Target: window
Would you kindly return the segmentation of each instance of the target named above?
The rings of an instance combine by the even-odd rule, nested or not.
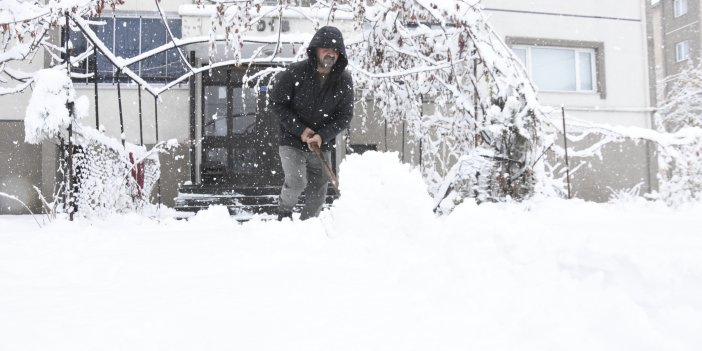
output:
[[[91,29],[95,32],[100,40],[118,57],[129,58],[133,57],[167,43],[169,41],[167,31],[160,18],[122,17],[100,19],[106,25],[91,25]],[[172,49],[148,58],[128,67],[149,83],[166,83],[180,76],[185,73],[186,67],[176,49]],[[98,51],[97,64],[97,82],[112,83],[116,82],[115,77],[116,72],[114,66]],[[83,52],[87,49],[87,42],[81,33],[72,32],[71,39],[74,49],[74,56]],[[95,64],[92,54],[88,60],[74,70],[81,73],[93,73]],[[181,36],[181,19],[169,19],[168,24],[176,39]],[[124,83],[130,79],[123,75],[119,80]],[[90,79],[73,79],[77,81],[94,81]]]
[[[529,46],[513,46],[513,51],[519,60],[523,63],[535,85],[542,91],[558,91],[591,92],[596,90],[595,81],[595,50],[587,48],[572,48]]]
[[[687,13],[688,11],[688,5],[687,0],[674,0],[673,4],[674,10],[674,17],[679,17]]]
[[[676,53],[676,62],[679,62],[684,61],[689,59],[689,42],[688,40],[677,43],[675,47]]]
[[[659,0],[651,0],[650,3],[652,6],[656,5],[661,1]]]

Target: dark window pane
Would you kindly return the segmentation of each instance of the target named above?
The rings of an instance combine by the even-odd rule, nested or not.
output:
[[[79,31],[70,31],[70,38],[72,49],[71,56],[75,58],[83,54],[87,49],[87,41],[82,33],[78,30]],[[88,73],[87,66],[87,59],[71,67],[73,72],[85,74]],[[77,79],[74,79],[74,81],[79,82],[86,82],[86,79],[81,78]]]
[[[177,52],[182,48],[175,48],[167,51],[167,80],[172,80],[178,78],[186,72],[187,68],[186,64],[183,61],[181,55]],[[181,25],[182,21],[179,19],[169,19],[168,23],[172,33],[175,38],[180,38],[182,31]]]
[[[140,51],[140,22],[139,18],[118,18],[115,24],[115,55],[127,59],[138,55]],[[139,63],[136,63],[127,67],[135,72],[139,73]],[[125,82],[129,80],[125,75],[121,75],[120,81]]]
[[[221,148],[214,148],[206,151],[206,156],[204,162],[211,166],[213,168],[218,168],[215,166],[220,166],[225,168],[225,170],[227,169],[228,149],[219,147]]]
[[[162,45],[170,41],[167,31],[160,18],[142,18],[128,17],[126,18],[95,18],[91,20],[105,22],[105,25],[91,25],[91,29],[95,32],[97,36],[114,55],[126,59],[132,58]],[[188,70],[176,48],[145,59],[128,67],[146,81],[152,83],[165,83],[181,76]],[[99,82],[114,82],[116,71],[111,62],[105,58],[103,54],[98,52],[97,57],[97,78]],[[73,32],[70,37],[74,47],[74,56],[81,54],[87,49],[87,41],[80,32]],[[92,54],[80,67],[74,67],[75,71],[83,73],[92,73],[95,59]],[[169,19],[168,23],[175,38],[180,38],[182,32],[181,19]],[[126,75],[122,75],[119,81],[124,82],[130,81]]]
[[[99,20],[106,22],[106,25],[92,25],[91,28],[110,51],[114,50],[114,41],[113,37],[114,29],[114,20],[111,18],[104,18]],[[99,82],[112,82],[114,73],[113,67],[112,63],[107,60],[102,53],[98,53],[97,64],[98,71],[97,74],[97,78]]]
[[[233,151],[232,167],[231,168],[233,172],[238,173],[254,173],[258,165],[256,159],[256,149],[252,148],[235,148],[231,151]]]
[[[205,95],[204,100],[204,114],[205,118],[203,127],[205,136],[227,136],[227,91],[226,86],[206,86],[204,91]]]
[[[235,134],[245,134],[254,133],[256,125],[257,95],[256,89],[249,88],[245,89],[239,88],[233,88],[232,104],[233,110],[233,128],[232,132]]]
[[[142,52],[145,52],[165,44],[167,40],[167,33],[160,19],[142,19]],[[164,79],[166,72],[166,53],[160,53],[160,54],[150,57],[142,61],[142,67],[141,76],[148,82],[162,81]]]

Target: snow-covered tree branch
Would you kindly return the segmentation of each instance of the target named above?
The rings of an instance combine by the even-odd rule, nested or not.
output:
[[[463,1],[436,2],[416,1],[378,1],[371,7],[358,0],[354,5],[359,27],[363,26],[364,40],[352,46],[352,59],[357,67],[356,82],[388,122],[406,121],[411,134],[422,143],[425,175],[439,203],[444,196],[460,202],[464,197],[474,197],[481,201],[493,201],[509,198],[522,198],[533,193],[539,172],[536,162],[546,143],[543,116],[539,111],[535,92],[522,67],[514,58],[511,51],[494,32],[481,12],[479,5]],[[449,164],[435,159],[442,149],[448,151]],[[434,113],[426,113],[423,102],[434,102]],[[453,163],[451,170],[445,168]]]
[[[34,79],[25,74],[21,79],[11,72],[9,64],[31,60],[39,49],[43,48],[50,52],[63,50],[50,42],[50,32],[65,24],[65,14],[68,13],[86,18],[100,16],[106,8],[113,8],[123,3],[123,0],[95,0],[69,1],[51,0],[46,2],[40,1],[0,0],[0,48],[0,83],[6,85],[10,83],[3,77],[8,77],[12,81],[19,82],[9,86],[0,86],[0,95],[16,93],[26,89]]]
[[[660,148],[659,157],[660,170],[659,174],[660,190],[661,197],[672,204],[676,204],[692,200],[702,200],[702,65],[698,64],[697,66],[691,66],[676,76],[672,82],[666,98],[659,108],[657,122],[659,131],[667,133],[673,133],[685,139],[685,142],[666,148]]]

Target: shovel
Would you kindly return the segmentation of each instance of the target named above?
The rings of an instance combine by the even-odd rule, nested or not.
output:
[[[323,156],[320,148],[318,144],[313,142],[309,144],[315,153],[322,163],[323,171],[331,183],[335,190],[338,196],[340,193],[338,186],[338,181],[334,173],[326,161]]]

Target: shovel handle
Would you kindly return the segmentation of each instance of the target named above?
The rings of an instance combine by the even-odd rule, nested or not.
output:
[[[320,160],[322,164],[324,173],[332,184],[337,194],[341,194],[338,187],[338,181],[334,173],[326,161],[323,156],[320,148],[318,144],[313,142],[309,144],[312,149]]]

